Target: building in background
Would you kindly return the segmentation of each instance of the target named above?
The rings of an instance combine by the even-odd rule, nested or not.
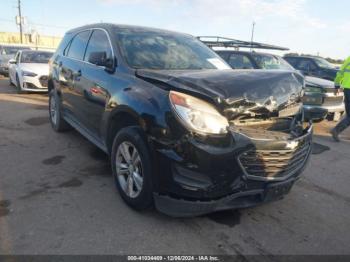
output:
[[[31,47],[32,49],[49,50],[53,51],[56,49],[60,42],[62,38],[61,37],[53,36],[48,36],[40,35],[34,31],[32,33],[28,34],[23,34],[23,45]],[[9,32],[0,32],[0,44],[19,44],[21,43],[20,39],[20,35],[19,33]]]

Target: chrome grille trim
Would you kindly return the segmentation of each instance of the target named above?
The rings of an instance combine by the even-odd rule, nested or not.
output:
[[[238,161],[242,169],[245,173],[248,178],[259,180],[273,180],[277,181],[284,180],[291,176],[303,168],[311,152],[311,141],[303,141],[296,149],[292,150],[249,150],[243,153],[238,157]]]

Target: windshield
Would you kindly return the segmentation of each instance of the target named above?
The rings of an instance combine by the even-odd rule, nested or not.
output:
[[[175,34],[167,34],[155,32],[129,32],[131,31],[122,32],[118,31],[119,44],[122,54],[130,67],[138,69],[172,70],[188,70],[211,69],[230,69],[230,67],[216,54],[213,51],[196,39],[190,36]]]
[[[48,63],[49,61],[49,60],[53,54],[54,53],[48,52],[38,52],[32,51],[34,52],[23,52],[21,56],[21,63]]]
[[[326,60],[322,58],[315,58],[314,60],[319,67],[325,68],[329,68],[333,69],[334,67],[333,65]]]
[[[252,55],[258,65],[261,69],[268,69],[287,70],[294,70],[294,68],[287,62],[283,59],[277,56],[263,54],[259,54],[253,53]]]

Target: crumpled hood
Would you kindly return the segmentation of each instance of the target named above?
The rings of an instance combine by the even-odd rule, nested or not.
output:
[[[49,73],[49,66],[48,64],[40,63],[21,63],[20,66],[20,70],[25,71],[27,71],[35,73],[38,75],[48,75]]]
[[[224,102],[229,105],[242,100],[246,102],[253,103],[264,106],[265,105],[271,106],[268,111],[274,110],[283,105],[287,104],[291,99],[295,101],[301,94],[304,83],[304,77],[295,71],[267,70],[206,70],[188,71],[176,70],[170,71],[164,70],[137,70],[136,75],[144,80],[160,82],[165,84],[170,89],[172,88],[200,94],[210,98],[219,103]]]
[[[324,79],[315,77],[305,76],[305,82],[306,86],[312,87],[325,88],[335,88],[334,83],[334,82]]]

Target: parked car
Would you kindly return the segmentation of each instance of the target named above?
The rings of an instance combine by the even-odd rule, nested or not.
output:
[[[24,91],[37,92],[48,92],[48,81],[49,67],[48,63],[53,54],[52,52],[44,51],[22,50],[17,52],[15,59],[12,59],[8,62],[10,63],[9,74],[9,80],[11,85],[13,84],[17,87],[17,92],[20,93]]]
[[[329,119],[339,120],[341,115],[345,112],[344,101],[344,92],[339,92],[335,89],[334,82],[316,77],[305,76],[305,93],[302,99],[305,114],[305,118],[307,121],[311,119],[320,120],[328,116]],[[224,51],[216,51],[233,69],[256,69],[279,70],[294,70],[293,67],[280,56],[267,53],[262,53],[243,51],[226,50]]]
[[[243,71],[233,70],[214,52],[194,37],[186,34],[142,27],[107,24],[94,24],[74,29],[66,33],[59,47],[50,61],[49,90],[49,104],[50,120],[54,130],[60,132],[73,127],[110,156],[116,186],[123,200],[133,208],[140,210],[150,207],[154,203],[158,210],[172,216],[194,216],[220,210],[247,207],[279,199],[289,192],[294,183],[300,176],[310,155],[312,139],[312,123],[303,126],[300,98],[303,90],[303,77],[294,71]]]
[[[302,71],[304,75],[316,77],[321,78],[332,81],[334,81],[336,75],[339,70],[334,67],[333,65],[323,58],[319,57],[309,56],[295,56],[287,55],[289,56],[284,56],[284,59],[289,63],[296,69]]]
[[[0,75],[8,76],[9,64],[9,60],[15,57],[15,54],[20,50],[30,50],[30,48],[28,47],[13,45],[8,45],[0,44]]]

